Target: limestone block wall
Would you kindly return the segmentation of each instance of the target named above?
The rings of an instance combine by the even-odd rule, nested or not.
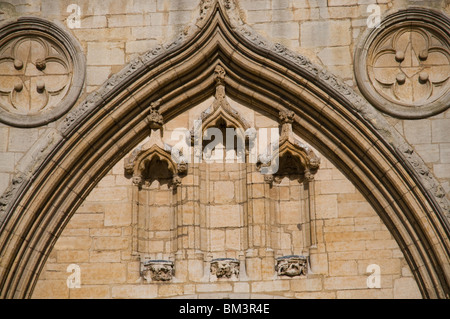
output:
[[[323,162],[317,176],[316,192],[318,244],[317,263],[319,272],[303,279],[264,281],[205,283],[192,282],[154,285],[137,284],[139,264],[128,252],[131,245],[130,181],[124,177],[122,160],[105,176],[70,222],[58,242],[42,274],[34,296],[67,298],[88,297],[122,298],[129,297],[166,297],[210,293],[267,294],[288,297],[324,297],[328,298],[355,297],[420,297],[415,283],[399,249],[380,219],[351,183],[322,155]],[[86,58],[86,80],[79,101],[95,90],[136,56],[172,39],[200,14],[199,0],[106,0],[102,1],[76,0],[2,0],[0,4],[0,24],[25,16],[41,17],[62,26],[77,39]],[[345,80],[347,84],[358,90],[353,70],[355,49],[367,29],[368,5],[377,4],[382,16],[412,6],[431,8],[449,16],[450,6],[446,1],[392,0],[238,0],[241,18],[263,36],[274,42],[280,42],[292,50],[301,53]],[[387,119],[414,148],[438,179],[450,200],[450,110],[421,120],[403,120],[386,115]],[[19,128],[0,123],[0,195],[7,188],[26,153],[46,130],[57,126],[58,121],[36,128]],[[366,289],[366,267],[372,263],[380,265],[382,273],[382,289]],[[72,263],[80,264],[82,271],[82,289],[68,289],[66,267]],[[75,2],[80,10],[80,27],[69,28],[68,21],[74,11],[68,7]],[[256,126],[267,127],[275,122],[260,114],[253,114],[253,120]],[[190,120],[197,117],[202,108],[195,108],[183,115]],[[167,130],[178,125],[175,121],[167,124]]]
[[[306,276],[296,277],[275,277],[274,258],[269,264],[250,258],[246,259],[247,276],[242,276],[237,280],[222,279],[215,282],[203,277],[205,265],[182,259],[175,262],[175,279],[168,282],[146,282],[140,277],[140,259],[132,254],[132,184],[130,178],[124,177],[124,163],[122,158],[103,178],[69,222],[56,244],[35,288],[33,298],[225,298],[248,298],[252,297],[275,298],[421,298],[418,288],[400,249],[388,230],[369,204],[355,187],[324,155],[320,154],[321,166],[315,177],[316,231],[317,243],[310,256],[311,268]],[[232,207],[219,214],[210,213],[211,233],[207,235],[204,261],[209,250],[216,257],[229,257],[236,258],[242,239],[240,235],[241,225],[238,208]],[[232,171],[222,171],[217,168],[219,164],[210,172],[217,175],[217,181],[212,177],[211,207],[223,207],[221,197],[232,203],[235,198]],[[177,128],[191,127],[198,115],[209,106],[213,100],[209,99],[164,125],[166,142],[174,144],[170,132]],[[245,115],[247,120],[257,128],[277,126],[277,122],[261,113],[229,100],[234,109]],[[188,231],[177,235],[186,247],[193,247],[189,243],[195,241],[193,226],[197,217],[186,210],[185,218],[180,222]],[[72,273],[66,270],[71,263],[80,266],[81,288],[68,288],[67,279]],[[377,264],[381,272],[380,288],[368,288],[367,281],[372,272],[367,266]],[[181,198],[190,197],[187,193],[193,191],[194,180],[189,174],[183,180],[177,191],[182,193]],[[295,188],[289,187],[289,180],[285,178],[279,186],[282,199],[295,197]],[[282,219],[296,218],[300,209],[298,205],[283,205]],[[257,172],[253,181],[257,185],[263,185],[263,176]],[[171,218],[169,214],[161,214],[158,218],[162,224]],[[299,243],[300,239],[293,235],[285,240]],[[262,234],[256,232],[254,241],[260,240]],[[156,258],[163,256],[164,247],[161,247],[161,254]],[[255,198],[263,198],[254,193]],[[206,210],[199,214],[209,214]]]

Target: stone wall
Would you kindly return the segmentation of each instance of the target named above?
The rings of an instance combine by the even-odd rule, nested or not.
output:
[[[33,296],[35,298],[160,298],[175,297],[198,298],[248,298],[252,297],[283,298],[420,298],[421,296],[410,270],[396,242],[381,220],[356,188],[324,155],[320,154],[321,166],[315,177],[316,228],[317,246],[310,251],[310,268],[307,276],[293,277],[276,277],[274,255],[267,264],[246,256],[246,277],[242,276],[237,280],[213,280],[204,277],[204,267],[208,267],[207,256],[210,252],[213,258],[224,257],[239,258],[237,252],[242,250],[240,211],[231,204],[238,199],[238,188],[230,177],[234,171],[222,170],[231,164],[211,164],[210,181],[211,228],[209,233],[201,237],[206,253],[201,258],[200,264],[186,258],[187,267],[183,258],[175,260],[175,279],[169,282],[147,282],[140,276],[140,259],[133,254],[133,221],[132,212],[133,200],[131,179],[124,176],[124,159],[120,160],[114,167],[98,184],[72,218],[59,238],[41,275]],[[190,128],[201,113],[213,102],[209,99],[167,123],[164,128],[167,143],[174,144],[170,133],[177,128]],[[230,100],[232,106],[257,128],[261,126],[265,128],[276,127],[278,123],[273,119]],[[194,242],[195,209],[188,202],[183,205],[183,220],[179,222],[189,231],[180,237],[187,247],[192,247],[188,242]],[[154,232],[153,247],[161,247],[148,252],[154,259],[166,259],[168,255],[163,240],[164,232]],[[81,288],[69,289],[66,282],[71,273],[66,270],[71,263],[80,266]],[[187,175],[177,190],[185,200],[195,196],[187,193],[195,192],[193,175]],[[368,288],[367,280],[372,273],[368,266],[374,264],[379,265],[381,273],[380,288]],[[294,200],[296,192],[286,177],[279,185],[281,198]],[[282,218],[298,220],[299,205],[282,205]],[[164,198],[160,197],[159,202],[165,210],[157,216],[159,225],[170,224],[172,216],[164,203]],[[255,246],[263,246],[263,230],[253,229]],[[298,233],[284,234],[283,242],[301,242]],[[264,185],[263,176],[256,172],[253,176],[252,185]],[[264,200],[262,191],[253,194],[254,206]],[[253,218],[257,220],[265,219],[260,207]],[[208,191],[200,186],[201,198]],[[207,210],[201,210],[202,218],[206,218]],[[214,208],[223,213],[216,216]],[[220,210],[226,202],[227,210]]]
[[[318,235],[317,272],[301,279],[263,280],[211,283],[189,281],[181,283],[163,284],[135,283],[139,278],[139,261],[130,255],[132,218],[130,209],[131,183],[123,174],[123,158],[100,182],[66,227],[54,249],[36,287],[34,297],[82,298],[89,297],[121,298],[138,297],[206,296],[212,293],[247,297],[256,294],[284,297],[337,298],[357,297],[382,298],[420,297],[416,284],[398,246],[378,216],[349,180],[321,154],[322,164],[316,178],[317,231]],[[79,28],[68,28],[68,19],[74,12],[66,10],[73,1],[33,0],[0,0],[0,24],[24,16],[38,16],[62,26],[78,40],[86,58],[86,81],[80,99],[99,88],[106,80],[134,58],[159,44],[171,40],[199,15],[199,0],[135,0],[75,1],[81,11]],[[374,4],[379,6],[382,16],[413,5],[428,8],[450,15],[450,7],[445,1],[337,0],[239,0],[241,18],[263,36],[274,42],[278,42],[324,66],[358,91],[353,69],[354,53],[367,28],[368,6]],[[438,179],[450,200],[450,110],[430,117],[414,120],[400,119],[385,115],[388,120],[413,147]],[[19,128],[0,123],[0,195],[10,185],[15,171],[26,153],[48,128],[56,127],[57,121],[37,128]],[[79,264],[82,272],[82,289],[68,289],[66,284],[68,264]],[[366,284],[367,274],[366,269],[369,264],[377,264],[381,266],[382,280],[381,289],[368,289]],[[254,123],[274,123],[264,115],[254,115]],[[204,105],[192,109],[186,117],[191,121]],[[178,119],[166,124],[167,128],[178,126]]]
[[[367,27],[367,20],[370,13],[366,11],[369,4],[378,4],[382,16],[413,5],[427,6],[449,15],[450,7],[443,1],[400,1],[350,0],[346,1],[306,0],[269,0],[247,1],[241,0],[239,3],[244,21],[265,37],[275,42],[279,42],[320,64],[344,80],[358,91],[353,70],[353,56],[355,48]],[[81,27],[69,30],[80,43],[87,60],[87,73],[85,93],[92,92],[135,57],[159,44],[174,38],[186,24],[195,19],[199,10],[199,1],[175,1],[163,0],[141,1],[132,0],[95,2],[85,0],[77,2],[81,10]],[[414,148],[438,179],[448,195],[450,188],[450,170],[448,156],[450,144],[448,129],[450,123],[448,111],[429,118],[418,120],[402,120],[386,116],[391,124],[397,129]],[[26,129],[12,128],[0,123],[0,193],[4,191],[12,180],[14,168],[23,155],[39,137],[45,128]],[[72,1],[18,1],[0,1],[0,22],[26,15],[38,16],[65,25],[71,13],[66,11]]]

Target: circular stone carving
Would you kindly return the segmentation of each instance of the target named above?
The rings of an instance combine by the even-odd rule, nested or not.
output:
[[[446,16],[434,11],[416,8],[400,11],[385,18],[379,28],[369,29],[362,43],[355,51],[355,74],[359,88],[365,97],[376,107],[382,111],[396,117],[405,118],[424,118],[442,112],[450,106],[450,32],[450,20]]]
[[[44,125],[61,117],[73,106],[81,92],[85,76],[85,61],[80,47],[75,39],[71,35],[55,24],[40,18],[32,17],[23,17],[0,28],[0,121],[13,126],[22,127],[33,127]]]

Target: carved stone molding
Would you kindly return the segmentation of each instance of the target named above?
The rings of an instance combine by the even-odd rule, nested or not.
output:
[[[214,77],[216,84],[216,88],[215,99],[212,105],[207,110],[203,111],[191,130],[192,141],[195,142],[194,138],[196,132],[202,133],[210,127],[215,126],[218,118],[222,119],[227,127],[241,128],[245,131],[251,128],[250,124],[247,121],[240,113],[233,109],[226,99],[225,90],[225,80],[226,74],[225,69],[220,65],[216,65],[214,72]],[[201,128],[197,125],[203,126]]]
[[[270,185],[274,182],[279,183],[284,177],[291,176],[297,176],[299,182],[308,181],[312,181],[320,165],[320,159],[309,146],[295,139],[292,129],[292,124],[295,116],[294,111],[284,110],[279,113],[279,118],[281,125],[281,133],[278,143],[271,144],[267,152],[259,156],[257,164],[257,168],[264,176],[264,181]]]
[[[151,131],[149,139],[145,144],[135,149],[130,156],[125,159],[124,166],[125,174],[131,176],[133,184],[140,188],[148,183],[151,177],[149,173],[151,165],[157,165],[164,162],[172,175],[171,186],[175,188],[181,185],[181,179],[180,175],[184,175],[187,171],[187,162],[179,151],[170,147],[169,145],[163,143],[161,133],[163,122],[163,117],[159,112],[160,100],[151,103],[149,114],[147,118],[149,127]]]
[[[415,8],[411,8],[391,15],[382,20],[380,27],[370,31],[355,52],[355,74],[360,90],[373,105],[382,111],[396,117],[405,118],[424,118],[446,110],[450,105],[450,19],[444,15],[434,11]]]
[[[215,99],[211,106],[201,113],[200,117],[196,120],[190,132],[191,138],[191,142],[194,146],[194,156],[199,160],[202,156],[201,151],[203,150],[202,141],[204,132],[211,127],[221,129],[230,128],[234,128],[238,139],[238,143],[243,143],[237,149],[237,158],[244,162],[245,157],[244,144],[249,142],[249,136],[253,129],[244,117],[230,105],[226,98],[225,89],[225,83],[226,71],[219,63],[214,70],[214,78],[216,85]],[[205,158],[207,158],[211,155],[210,150],[206,150]]]
[[[280,257],[276,259],[276,264],[275,269],[278,276],[286,276],[291,277],[305,275],[307,274],[308,264],[307,257],[303,256],[295,255],[286,256]]]
[[[240,262],[238,259],[228,258],[218,258],[211,261],[210,270],[210,274],[218,279],[222,278],[231,279],[238,279],[240,271]]]
[[[202,28],[192,27],[169,43],[159,45],[134,60],[76,106],[55,129],[51,138],[44,136],[40,138],[39,148],[33,148],[19,162],[12,182],[0,200],[0,244],[5,247],[0,258],[4,266],[0,267],[0,298],[23,298],[30,297],[44,263],[58,234],[92,187],[96,177],[105,172],[105,164],[111,164],[130,143],[136,143],[135,135],[122,132],[135,130],[143,135],[146,128],[145,113],[136,110],[148,106],[148,99],[164,98],[163,114],[169,114],[179,108],[200,99],[210,86],[210,75],[202,74],[205,61],[219,62],[232,72],[244,75],[240,93],[254,106],[263,105],[275,114],[283,106],[288,107],[288,101],[280,99],[274,104],[274,97],[292,96],[300,102],[307,102],[312,111],[328,120],[303,127],[306,134],[323,141],[324,150],[343,158],[339,165],[352,169],[353,179],[359,183],[362,192],[373,201],[373,206],[384,220],[399,221],[386,225],[396,238],[407,244],[399,246],[413,268],[423,296],[430,298],[445,298],[448,294],[448,284],[443,275],[448,267],[448,243],[440,239],[448,238],[450,217],[449,202],[442,187],[417,153],[375,108],[340,79],[300,54],[265,39],[240,19],[235,0],[215,0],[204,16]],[[270,95],[264,90],[256,90],[260,79],[275,84]],[[111,117],[120,119],[123,114],[135,114],[134,120],[110,125]],[[301,125],[303,115],[312,115],[298,105],[296,109],[295,125]],[[367,142],[372,143],[373,152],[367,152],[362,162],[357,160],[357,155],[365,153]],[[244,76],[253,73],[263,65],[266,72],[260,72],[258,78]],[[80,147],[80,139],[95,143],[97,147]],[[50,221],[44,232],[28,230],[39,230],[43,219]],[[180,87],[197,92],[191,95],[180,89],[175,100],[174,91]],[[229,60],[220,60],[227,52],[234,52]],[[329,139],[328,129],[335,133],[337,140]],[[77,167],[69,174],[61,171],[70,167]],[[347,129],[352,136],[352,144],[346,137]],[[358,125],[345,126],[347,120]],[[134,98],[123,100],[124,93]],[[170,68],[175,72],[158,72]],[[288,84],[296,82],[296,90]],[[226,84],[233,85],[231,77]],[[396,168],[385,172],[386,167]]]
[[[0,27],[0,121],[10,125],[21,127],[33,127],[43,125],[59,118],[73,106],[81,92],[85,76],[85,61],[80,47],[75,38],[58,26],[41,18],[31,17],[24,17]]]
[[[142,263],[142,269],[141,274],[143,278],[147,280],[147,282],[156,282],[160,281],[164,282],[172,280],[175,273],[174,264],[172,261],[164,260],[149,260]]]

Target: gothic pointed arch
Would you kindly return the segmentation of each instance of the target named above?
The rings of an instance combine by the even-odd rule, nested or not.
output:
[[[172,148],[169,146],[164,144],[161,139],[163,119],[158,110],[160,105],[160,101],[158,101],[150,104],[150,113],[148,117],[149,125],[151,131],[148,142],[134,150],[131,155],[126,160],[124,169],[126,174],[133,177],[133,183],[140,187],[144,179],[148,179],[152,177],[150,171],[150,167],[155,160],[158,162],[165,162],[169,171],[172,175],[172,186],[176,186],[180,184],[181,181],[179,175],[185,173],[187,167],[186,160],[176,151],[172,152]]]
[[[203,150],[204,139],[205,133],[208,140],[215,134],[207,131],[211,129],[220,131],[219,135],[221,135],[221,141],[227,143],[227,130],[232,129],[233,135],[228,137],[233,139],[232,144],[236,152],[240,162],[245,162],[245,157],[244,150],[248,144],[248,137],[253,128],[240,113],[231,106],[227,100],[226,95],[225,81],[226,71],[219,63],[214,67],[215,92],[214,101],[207,109],[202,112],[199,118],[195,121],[190,131],[191,142],[194,146],[194,156],[198,158],[202,154],[199,151],[199,145]]]
[[[199,121],[201,121],[202,133],[209,128],[214,126],[219,118],[225,123],[225,125],[245,130],[250,129],[250,125],[241,114],[232,108],[226,99],[224,82],[226,73],[223,67],[219,63],[214,70],[214,77],[216,84],[215,100],[211,106],[201,114]],[[194,127],[191,131],[193,136]]]
[[[215,82],[211,71],[219,62],[226,72],[227,94],[242,103],[256,107],[274,116],[286,108],[295,113],[292,129],[322,153],[330,154],[331,160],[354,184],[372,205],[396,240],[406,259],[425,298],[446,298],[449,294],[449,207],[442,188],[415,152],[372,106],[335,76],[279,44],[273,44],[261,37],[239,19],[234,0],[202,1],[207,4],[196,22],[188,27],[175,41],[156,47],[133,61],[75,107],[56,128],[50,128],[21,162],[20,171],[0,201],[0,296],[4,298],[29,298],[44,265],[59,236],[71,217],[97,183],[117,161],[138,145],[149,133],[149,113],[151,102],[161,100],[160,114],[168,121],[190,106],[214,94]]]

